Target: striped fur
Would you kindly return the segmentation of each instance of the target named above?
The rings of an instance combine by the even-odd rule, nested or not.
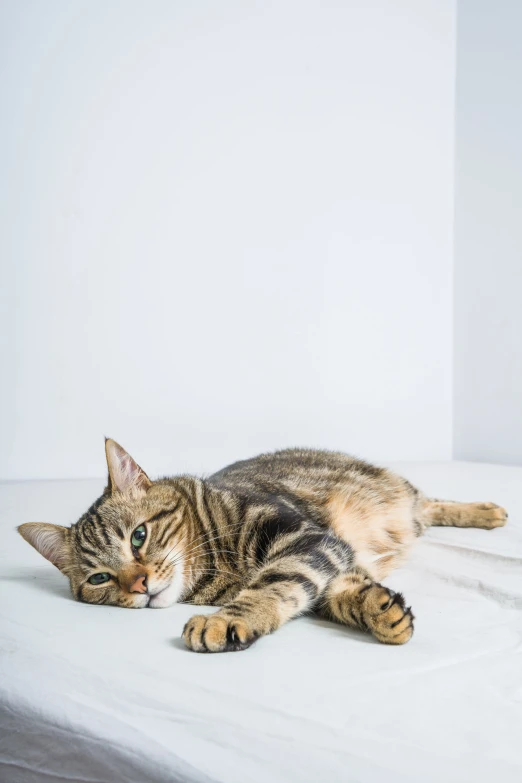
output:
[[[412,638],[413,616],[402,596],[381,585],[380,580],[405,559],[416,538],[430,525],[476,526],[488,529],[504,525],[508,514],[495,504],[464,504],[428,499],[404,479],[383,468],[337,453],[292,448],[231,465],[207,479],[185,476],[151,481],[123,448],[110,439],[105,443],[110,477],[106,491],[70,529],[44,523],[26,523],[18,528],[22,536],[69,577],[73,594],[78,601],[135,608],[168,606],[176,601],[223,607],[213,615],[195,615],[182,630],[187,647],[198,652],[241,650],[296,616],[312,611],[346,625],[372,633],[381,642],[400,645]],[[136,529],[143,525],[147,535],[138,550],[132,543]],[[92,585],[88,579],[99,573],[107,574],[107,582]]]

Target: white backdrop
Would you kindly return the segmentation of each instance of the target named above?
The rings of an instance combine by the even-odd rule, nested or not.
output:
[[[516,0],[459,0],[457,88],[457,127],[455,284],[455,456],[459,458],[522,465],[522,101],[522,3]]]
[[[338,448],[376,459],[450,458],[452,441],[452,254],[455,4],[450,0],[288,0],[243,2],[22,0],[2,4],[2,122],[0,128],[4,175],[0,183],[2,284],[1,477],[8,478],[95,476],[104,472],[102,435],[111,435],[127,447],[150,473],[211,469],[264,449],[301,444]]]

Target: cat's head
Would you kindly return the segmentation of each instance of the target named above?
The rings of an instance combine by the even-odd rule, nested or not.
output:
[[[182,596],[186,583],[186,520],[187,504],[184,496],[177,491],[175,481],[163,480],[152,483],[145,473],[121,446],[111,439],[106,441],[106,454],[109,473],[108,485],[103,494],[78,521],[69,528],[47,523],[29,522],[21,525],[18,529],[22,537],[69,578],[72,592],[76,599],[87,603],[108,604],[132,608],[169,606]]]

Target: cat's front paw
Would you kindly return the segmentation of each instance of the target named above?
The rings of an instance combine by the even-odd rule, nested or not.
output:
[[[413,623],[414,617],[410,607],[406,607],[402,594],[393,591],[379,584],[375,583],[363,592],[363,617],[367,627],[376,638],[382,643],[400,645],[405,643],[411,639],[414,630]]]
[[[211,615],[194,615],[186,624],[181,635],[188,648],[196,652],[220,652],[239,651],[247,648],[256,640],[257,635],[246,620],[240,618],[228,619],[218,613]]]

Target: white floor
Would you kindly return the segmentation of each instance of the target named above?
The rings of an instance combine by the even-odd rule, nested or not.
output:
[[[165,610],[133,611],[77,604],[70,598],[66,579],[35,552],[13,530],[22,521],[74,522],[101,490],[103,481],[23,482],[0,484],[1,576],[0,627],[1,672],[0,691],[0,780],[9,783],[83,781],[91,783],[157,783],[218,781],[222,783],[350,781],[433,783],[498,781],[509,783],[522,781],[522,469],[464,463],[414,464],[393,466],[429,494],[450,499],[496,501],[510,510],[508,527],[492,531],[433,528],[418,545],[409,564],[388,582],[404,592],[416,615],[416,632],[410,644],[400,648],[383,647],[368,637],[312,618],[295,621],[241,654],[197,655],[185,650],[178,637],[193,608],[183,604]]]

